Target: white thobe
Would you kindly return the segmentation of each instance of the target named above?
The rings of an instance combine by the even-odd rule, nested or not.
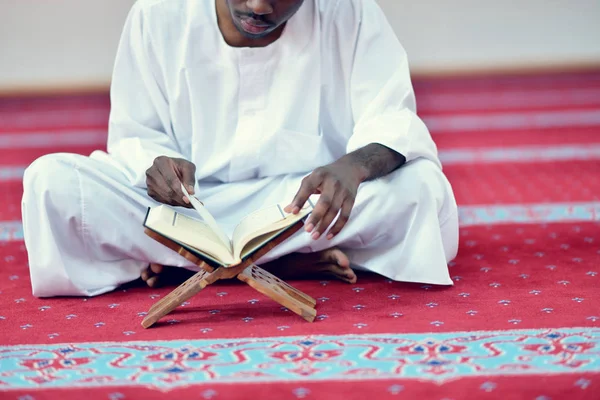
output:
[[[424,123],[417,115],[406,54],[375,0],[307,0],[287,23],[280,39],[263,48],[233,48],[225,42],[218,27],[214,0],[140,0],[134,5],[126,21],[116,59],[111,90],[111,109],[107,152],[96,151],[88,157],[60,153],[43,157],[29,167],[24,178],[23,217],[34,295],[98,295],[137,278],[149,262],[192,268],[186,260],[143,235],[142,220],[147,207],[157,204],[146,195],[146,171],[158,155],[188,159],[196,165],[196,193],[228,233],[244,215],[268,203],[291,200],[306,174],[370,143],[380,143],[404,155],[409,163],[388,177],[361,185],[350,221],[339,236],[328,242],[325,237],[315,241],[302,231],[260,260],[265,262],[296,251],[318,251],[334,245],[348,251],[353,266],[373,271],[396,280],[452,285],[446,264],[456,255],[458,242],[456,203],[437,156],[437,149]]]

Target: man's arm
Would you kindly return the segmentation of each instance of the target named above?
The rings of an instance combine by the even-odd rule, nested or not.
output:
[[[347,144],[347,153],[363,148],[372,143],[379,143],[405,156],[407,162],[420,158],[426,158],[438,164],[437,149],[426,126],[416,113],[416,101],[411,79],[407,55],[380,7],[375,0],[353,0],[340,2],[338,9],[338,18],[343,27],[344,19],[352,21],[353,33],[345,36],[354,39],[354,43],[344,42],[339,45],[354,48],[350,78],[350,91],[352,110],[355,123],[354,130]]]
[[[359,185],[363,182],[376,179],[386,175],[403,165],[406,159],[403,155],[380,144],[373,143],[342,157],[334,163],[317,169],[303,180],[301,187],[291,204],[285,208],[287,212],[297,213],[312,194],[320,192],[320,198],[306,224],[306,231],[311,232],[315,240],[321,236],[339,214],[337,221],[330,229],[327,238],[331,239],[340,232],[350,217]]]
[[[367,181],[373,180],[384,176],[392,172],[406,163],[406,158],[398,152],[378,143],[373,143],[366,146],[344,156],[336,162],[346,166],[350,169],[356,169],[361,183]]]
[[[173,170],[169,175],[173,182],[172,189],[177,192],[176,197],[181,198],[179,183],[175,174],[189,176],[173,166],[176,163],[164,163],[165,158],[180,160],[183,166],[185,157],[175,139],[172,131],[166,85],[160,61],[160,56],[153,42],[147,17],[142,2],[137,2],[133,6],[127,18],[121,37],[115,61],[111,87],[111,112],[109,121],[108,152],[118,163],[133,185],[144,189],[148,188],[147,170],[157,165],[156,161],[159,156],[158,166],[170,164],[169,168],[163,168],[167,174]],[[150,178],[163,176],[155,171]],[[193,183],[193,176],[190,182],[183,182],[188,185]],[[161,185],[165,180],[158,179]],[[186,170],[191,170],[189,165]]]
[[[347,145],[347,154],[334,163],[317,169],[304,180],[299,191],[287,210],[294,212],[300,209],[311,194],[320,193],[320,198],[305,227],[317,239],[325,232],[338,214],[338,219],[329,231],[328,238],[332,238],[339,233],[349,219],[359,186],[363,182],[386,175],[406,163],[418,158],[427,158],[438,164],[437,149],[426,126],[416,114],[416,104],[409,71],[406,53],[377,3],[373,0],[339,0],[331,23],[337,31],[326,36],[340,41],[330,45],[341,50],[343,62],[351,65],[349,90],[355,126]]]

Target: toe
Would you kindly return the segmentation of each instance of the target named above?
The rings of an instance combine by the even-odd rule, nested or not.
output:
[[[325,273],[345,282],[350,283],[356,283],[356,276],[353,270],[349,268],[340,267],[339,265],[335,264],[330,264],[326,266],[324,271]]]
[[[141,275],[141,279],[146,282],[149,279],[154,275],[150,269],[150,267],[148,267],[148,268],[143,271],[142,271]]]
[[[356,283],[357,278],[353,270],[349,268],[346,268],[342,270],[344,271],[340,271],[340,275],[339,275],[342,280],[348,283],[352,284]]]
[[[159,283],[158,276],[154,276],[150,278],[149,278],[146,282],[149,287],[153,288],[158,287]]]
[[[158,275],[159,274],[163,272],[163,265],[153,263],[152,265],[151,263],[149,268],[153,273]]]
[[[357,282],[357,277],[355,273],[350,268],[348,272],[346,272],[347,283],[354,284]]]
[[[343,268],[350,268],[350,261],[347,255],[338,248],[334,248],[325,252],[324,257],[325,257],[325,261],[336,264]]]

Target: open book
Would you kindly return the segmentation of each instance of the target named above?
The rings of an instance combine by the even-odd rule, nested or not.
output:
[[[265,207],[251,213],[242,219],[236,227],[231,238],[226,235],[212,216],[199,200],[189,195],[182,184],[182,191],[189,199],[199,218],[193,218],[178,212],[170,206],[164,205],[149,208],[143,226],[158,234],[175,242],[202,258],[217,264],[227,267],[235,266],[250,256],[279,235],[310,214],[313,208],[313,203],[309,200],[298,214],[284,213],[282,204],[276,204]]]

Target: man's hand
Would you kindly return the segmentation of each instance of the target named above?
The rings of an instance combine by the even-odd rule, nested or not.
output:
[[[310,196],[314,194],[320,193],[320,197],[305,225],[305,230],[312,234],[312,238],[316,240],[325,232],[339,213],[337,221],[331,228],[327,237],[330,240],[342,230],[349,218],[353,207],[359,186],[362,180],[361,171],[341,158],[339,161],[315,170],[303,180],[300,188],[291,204],[285,208],[285,212],[298,213]]]
[[[291,204],[286,207],[285,211],[297,214],[311,195],[321,193],[320,198],[306,223],[305,228],[307,232],[312,232],[313,239],[318,239],[326,230],[339,213],[338,219],[327,235],[329,241],[338,234],[346,224],[350,216],[356,197],[359,185],[363,182],[382,177],[400,167],[406,162],[406,158],[401,154],[383,145],[376,143],[372,143],[342,157],[334,163],[318,168],[303,180],[300,188]]]
[[[185,197],[180,186],[182,182],[185,185],[190,195],[194,195],[196,165],[184,159],[172,158],[161,156],[155,159],[152,166],[146,172],[147,193],[150,197],[161,203],[176,206],[191,208],[189,199]]]

